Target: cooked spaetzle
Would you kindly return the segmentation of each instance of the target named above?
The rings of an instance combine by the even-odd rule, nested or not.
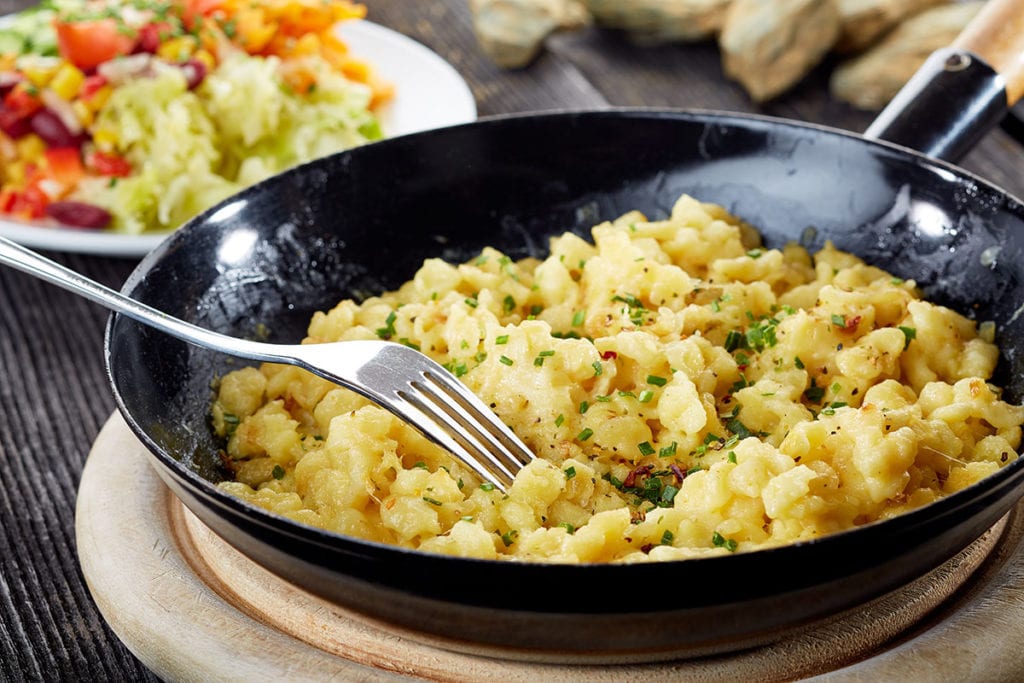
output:
[[[756,233],[721,208],[683,196],[667,220],[651,221],[635,212],[593,228],[593,244],[569,233],[553,239],[549,258],[515,262],[492,248],[462,266],[431,259],[400,290],[314,315],[306,342],[386,338],[418,348],[442,363],[482,397],[540,457],[521,472],[505,496],[395,417],[357,395],[293,367],[270,365],[233,372],[222,379],[212,413],[235,478],[222,488],[273,512],[342,534],[440,553],[481,558],[552,562],[628,562],[677,559],[752,550],[817,537],[899,514],[971,485],[1017,457],[1024,409],[1001,401],[999,390],[987,383],[998,360],[991,325],[980,327],[952,310],[920,300],[915,287],[828,245],[813,257],[795,244],[779,250],[760,247]]]

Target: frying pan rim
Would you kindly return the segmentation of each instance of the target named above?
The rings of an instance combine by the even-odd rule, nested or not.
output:
[[[719,563],[743,557],[801,553],[804,549],[843,543],[848,539],[867,539],[897,525],[917,526],[922,518],[951,517],[977,497],[973,494],[980,488],[996,491],[1024,466],[1023,456],[979,482],[923,507],[865,525],[789,544],[742,553],[634,564],[612,563],[586,563],[574,564],[530,562],[517,559],[491,560],[450,556],[405,548],[353,537],[298,523],[226,493],[160,447],[136,421],[118,388],[112,365],[114,337],[120,314],[110,314],[104,336],[104,359],[107,374],[119,412],[153,457],[179,480],[184,479],[200,493],[208,505],[213,504],[249,519],[260,526],[302,541],[339,550],[366,548],[392,556],[398,561],[425,556],[466,566],[481,564],[489,568],[522,566],[541,567],[550,572],[568,572],[585,571],[612,574],[628,571],[634,575],[644,572],[642,568],[685,563]],[[740,127],[745,122],[784,128],[805,130],[880,147],[903,163],[933,171],[938,169],[985,188],[1004,200],[1005,205],[1024,213],[1024,202],[996,185],[954,164],[887,141],[867,138],[859,134],[825,125],[760,114],[718,110],[653,107],[611,107],[598,109],[576,109],[540,112],[527,112],[486,116],[472,122],[395,137],[337,153],[326,159],[367,152],[380,146],[407,144],[412,140],[467,128],[478,128],[537,120],[602,118],[606,117],[687,121],[709,125]],[[142,259],[126,280],[120,291],[130,295],[168,251],[185,244],[192,226],[201,225],[224,206],[247,200],[252,196],[324,162],[320,159],[293,168],[235,194],[193,218]]]

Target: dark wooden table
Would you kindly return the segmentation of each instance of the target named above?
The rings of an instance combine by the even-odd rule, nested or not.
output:
[[[77,562],[74,528],[76,486],[91,443],[114,407],[103,367],[101,342],[107,313],[95,305],[10,270],[0,268],[0,680],[151,680],[155,679],[110,632],[90,597]],[[414,2],[407,0],[372,0],[369,18],[417,39],[450,61],[472,86],[481,116],[536,110],[599,108],[611,106],[657,106],[752,111],[828,124],[856,131],[863,130],[871,118],[825,96],[826,64],[794,92],[760,109],[752,105],[739,88],[724,79],[714,45],[638,47],[614,32],[592,29],[552,37],[544,55],[525,70],[504,71],[493,66],[477,48],[465,0]],[[1007,127],[991,133],[963,164],[1018,196],[1024,196],[1024,148]],[[135,267],[133,260],[54,254],[55,259],[110,286],[118,287]],[[24,0],[0,0],[0,15],[28,5]]]

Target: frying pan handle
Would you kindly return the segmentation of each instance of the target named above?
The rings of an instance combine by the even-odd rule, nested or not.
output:
[[[1008,109],[1024,95],[1024,0],[990,0],[950,47],[935,52],[866,130],[865,137],[890,141],[915,149],[931,156],[956,162],[1007,114]]]

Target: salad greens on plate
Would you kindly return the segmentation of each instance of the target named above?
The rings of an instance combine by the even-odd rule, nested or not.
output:
[[[53,221],[66,226],[133,234],[171,230],[192,216],[246,186],[305,161],[383,137],[374,108],[390,97],[390,87],[375,76],[370,66],[352,57],[334,29],[337,22],[362,18],[365,8],[342,0],[55,0],[17,15],[0,29],[0,217]]]

